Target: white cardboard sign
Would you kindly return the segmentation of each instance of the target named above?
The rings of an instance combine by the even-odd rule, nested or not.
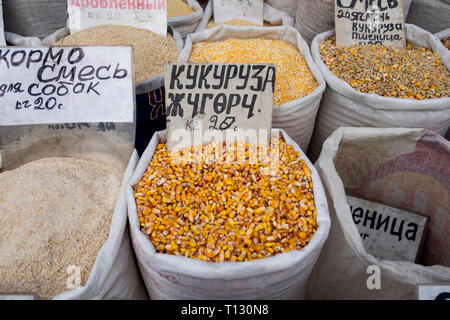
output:
[[[263,0],[214,0],[213,4],[214,12],[214,19],[215,23],[219,23],[224,22],[229,20],[238,19],[249,21],[259,25],[263,25]]]
[[[276,67],[272,64],[200,63],[173,63],[165,65],[165,83],[168,138],[167,146],[169,151],[174,151],[192,145],[206,144],[213,141],[227,141],[233,133],[236,140],[254,143],[265,144],[269,141],[272,121],[272,114],[273,98],[276,75]]]
[[[417,289],[418,296],[418,300],[450,300],[450,284],[446,285],[419,285]]]
[[[0,46],[5,46],[6,44],[4,32],[3,14],[2,9],[2,0],[0,0]]]
[[[347,200],[350,206],[353,221],[356,225],[363,241],[364,248],[370,253],[374,255],[385,259],[415,262],[418,256],[420,250],[426,224],[427,218],[422,216],[377,203],[349,196],[347,196]]]
[[[31,48],[17,47],[0,47],[0,126],[17,125],[90,122],[134,122],[134,103],[135,99],[132,62],[132,47],[115,47],[35,47]]]
[[[379,44],[391,46],[402,47],[406,47],[406,41],[403,10],[403,0],[335,0],[335,18],[336,44],[342,46],[347,46],[369,44]]]
[[[167,5],[166,0],[67,0],[68,14],[68,24],[71,34],[93,26],[110,24],[132,26],[149,30],[163,36],[167,36]]]

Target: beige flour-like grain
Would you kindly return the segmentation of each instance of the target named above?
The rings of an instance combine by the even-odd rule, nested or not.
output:
[[[81,286],[86,283],[98,253],[108,237],[112,217],[120,188],[122,176],[118,169],[101,163],[70,158],[45,158],[27,164],[14,170],[5,172],[0,175],[0,293],[32,293],[47,299],[67,290],[68,267],[72,265],[81,268]]]
[[[164,37],[148,30],[129,26],[107,25],[101,25],[89,28],[65,37],[54,44],[56,46],[111,46],[115,45],[120,46],[132,46],[133,48],[136,82],[140,83],[158,75],[163,74],[164,63],[175,62],[178,58],[178,48],[176,42],[171,35]]]

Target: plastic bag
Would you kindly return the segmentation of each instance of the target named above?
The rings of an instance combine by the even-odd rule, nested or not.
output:
[[[339,127],[395,127],[426,128],[434,131],[442,135],[446,133],[450,125],[450,98],[418,100],[384,97],[374,94],[367,94],[354,90],[348,83],[336,76],[330,71],[322,60],[319,48],[319,41],[326,39],[333,35],[335,31],[329,31],[324,33],[317,35],[312,44],[312,53],[314,60],[319,67],[327,83],[327,88],[324,94],[318,114],[314,133],[311,142],[309,154],[313,160],[317,159],[322,147],[323,142]],[[434,35],[416,26],[406,24],[406,36],[408,41],[415,45],[430,48],[439,55],[444,65],[450,69],[450,53]]]
[[[212,263],[194,259],[166,254],[156,253],[154,246],[141,231],[134,196],[133,186],[139,182],[147,169],[158,144],[166,141],[167,130],[155,134],[147,149],[143,155],[129,184],[127,192],[127,199],[129,210],[130,231],[134,248],[145,284],[152,299],[300,299],[304,297],[307,280],[320,253],[321,248],[326,239],[330,225],[326,200],[318,174],[311,163],[306,157],[297,144],[282,131],[286,143],[294,146],[295,150],[301,152],[301,158],[306,162],[312,173],[313,187],[317,216],[318,229],[307,246],[299,251],[292,251],[268,258],[251,261],[234,263],[235,262]]]
[[[323,181],[329,202],[332,225],[329,237],[309,281],[307,297],[313,299],[414,299],[417,285],[438,285],[450,282],[450,228],[450,184],[450,142],[430,131],[422,129],[384,128],[339,128],[326,141],[316,167]],[[365,251],[360,235],[354,222],[345,195],[351,195],[430,217],[430,224],[420,261],[422,265],[404,261],[394,261],[378,258]],[[367,285],[369,276],[368,269],[370,265],[379,266],[381,279],[379,287],[371,290]]]
[[[262,27],[244,27],[224,25],[194,33],[188,36],[185,46],[180,53],[179,62],[185,62],[189,61],[193,43],[203,41],[218,41],[233,38],[247,39],[254,38],[279,39],[289,42],[296,46],[305,59],[310,70],[318,83],[318,87],[306,97],[288,102],[280,106],[273,106],[273,114],[272,127],[284,129],[287,133],[303,150],[307,150],[314,128],[315,120],[323,93],[325,89],[325,82],[319,70],[315,64],[310,54],[308,45],[304,41],[299,34],[293,27],[287,26],[272,27],[268,28]]]

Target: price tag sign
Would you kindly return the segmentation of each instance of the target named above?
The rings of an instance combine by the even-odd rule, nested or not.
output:
[[[0,47],[0,126],[17,125],[90,122],[134,122],[134,107],[135,95],[134,91],[131,47],[116,47],[44,47],[40,48]]]
[[[163,36],[167,36],[167,5],[166,0],[67,0],[68,12],[68,24],[71,34],[93,26],[110,24],[132,26],[149,30]]]
[[[213,4],[214,14],[214,19],[215,23],[219,23],[224,22],[229,20],[238,19],[249,21],[259,25],[263,25],[263,0],[214,0]]]
[[[423,237],[427,221],[427,218],[422,216],[377,203],[349,196],[346,197],[349,204],[353,220],[357,227],[363,241],[363,245],[368,252],[374,255],[385,259],[415,262],[418,258],[424,237]]]
[[[4,32],[3,14],[2,7],[2,0],[0,0],[0,46],[5,46],[6,44]]]
[[[173,63],[165,65],[165,80],[168,138],[167,146],[169,151],[174,151],[191,145],[206,144],[215,140],[231,142],[230,135],[237,140],[267,144],[270,137],[273,98],[276,75],[276,67],[272,64],[247,64],[219,63],[215,64],[199,63]]]
[[[346,46],[370,44],[380,44],[389,46],[406,47],[406,41],[403,10],[403,0],[335,0],[335,20],[336,44],[342,46]]]

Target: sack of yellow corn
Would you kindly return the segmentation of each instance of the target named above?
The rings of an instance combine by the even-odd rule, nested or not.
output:
[[[317,35],[312,44],[311,50],[315,61],[324,75],[327,85],[317,118],[315,131],[311,141],[309,154],[313,160],[317,159],[326,138],[339,127],[388,127],[427,128],[444,136],[450,126],[450,53],[434,35],[416,26],[406,24],[407,48],[399,48],[377,45],[354,46],[346,47],[336,46],[333,39],[334,31],[330,31]]]
[[[450,231],[448,227],[450,219],[450,172],[449,168],[450,154],[450,142],[432,131],[421,129],[393,128],[347,128],[337,129],[325,142],[316,166],[328,195],[330,195],[329,207],[332,224],[329,237],[308,283],[307,299],[344,299],[371,300],[375,299],[392,300],[404,299],[411,300],[417,299],[417,285],[447,285],[450,280]],[[412,225],[404,220],[390,217],[380,212],[366,210],[358,223],[359,217],[353,216],[346,196],[353,196],[428,217],[429,224],[425,231],[422,252],[416,263],[410,261],[383,259],[367,250],[367,239],[363,239],[356,224],[367,226],[376,232],[386,232],[393,243],[412,242]]]
[[[181,35],[184,40],[187,35],[195,31],[197,26],[201,20],[203,15],[203,9],[200,5],[197,0],[167,0],[167,6],[168,24],[174,27]]]
[[[269,27],[242,27],[223,25],[189,35],[186,41],[186,45],[180,53],[179,62],[207,62],[212,63],[216,62],[255,63],[275,63],[277,76],[275,86],[272,127],[284,129],[295,142],[299,144],[302,150],[307,150],[313,132],[316,116],[322,95],[325,89],[325,82],[318,68],[313,61],[307,45],[296,30],[289,26]]]
[[[249,21],[239,19],[235,19],[217,24],[214,22],[213,15],[213,2],[210,0],[205,8],[203,16],[195,31],[197,32],[217,26],[222,24],[240,26],[244,27],[249,26],[259,26]],[[278,10],[266,3],[264,3],[263,8],[263,12],[264,26],[278,26],[285,25],[294,26],[294,19],[285,12]]]
[[[272,143],[267,153],[262,152],[256,161],[249,162],[255,146],[264,149],[261,145],[233,144],[199,146],[183,149],[183,156],[196,155],[192,158],[179,158],[166,150],[167,131],[156,133],[140,161],[127,189],[130,229],[134,248],[145,284],[152,299],[299,299],[304,298],[307,281],[327,237],[330,225],[326,199],[321,182],[313,165],[294,141],[282,130],[280,140],[276,139],[278,131],[274,130],[272,134]],[[216,150],[214,146],[224,146],[215,159]],[[243,147],[243,157],[239,158],[239,146]],[[277,157],[268,162],[264,155]]]

